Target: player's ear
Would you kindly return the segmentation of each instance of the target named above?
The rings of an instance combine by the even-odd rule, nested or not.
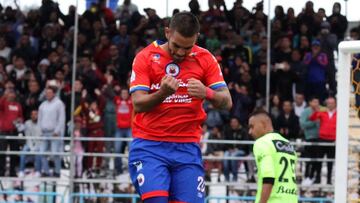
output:
[[[262,128],[260,129],[267,129],[268,125],[267,127],[267,123],[264,119],[260,119],[259,123],[260,121],[261,125]]]
[[[171,31],[169,27],[165,27],[165,36],[167,40],[169,40]]]

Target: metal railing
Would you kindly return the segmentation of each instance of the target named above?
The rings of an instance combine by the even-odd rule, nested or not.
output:
[[[115,184],[120,182],[114,179],[97,178],[91,179],[77,178],[73,178],[69,176],[63,178],[42,177],[34,179],[28,179],[25,177],[0,177],[1,181],[25,181],[32,182],[30,181],[43,182],[55,182],[58,184],[64,183],[62,184],[67,187],[71,184],[88,183],[104,183]],[[132,138],[121,138],[99,137],[81,137],[77,138],[63,137],[32,137],[31,140],[58,140],[69,141],[73,140],[86,142],[91,141],[100,141],[109,142],[120,141],[129,142],[133,140]],[[69,196],[79,198],[80,203],[86,198],[93,197],[128,198],[132,198],[133,203],[139,197],[135,194],[103,194],[81,193],[70,193]],[[0,154],[11,155],[56,155],[65,157],[78,156],[74,153],[65,151],[56,153],[48,152],[34,152],[12,151],[0,151]],[[254,141],[224,140],[216,140],[206,139],[201,141],[203,143],[229,144],[246,145],[250,145],[254,144]],[[203,156],[203,160],[216,161],[228,160],[249,161],[254,160],[254,157],[227,157],[221,156],[217,157],[213,156]],[[97,153],[85,152],[81,154],[81,156],[104,157],[118,157],[127,158],[129,154],[101,153]],[[302,146],[335,146],[335,143],[321,142],[290,142],[295,146],[301,147]],[[304,158],[302,157],[297,160],[300,162],[318,161],[327,162],[334,162],[334,159],[320,158]],[[206,182],[206,186],[239,186],[239,183],[225,182],[214,183],[210,182]],[[2,139],[11,140],[27,140],[27,137],[11,136],[0,136],[0,143]],[[333,185],[322,185],[312,185],[312,187],[320,189],[333,189]],[[245,183],[245,187],[256,187],[256,184],[252,183]],[[231,198],[243,198],[237,200],[246,200],[246,197],[228,197]],[[44,193],[41,195],[50,194],[60,196],[58,193]],[[19,191],[15,191],[19,194],[28,194],[30,193]],[[206,199],[217,198],[214,196],[210,196]],[[121,182],[130,184],[132,182],[128,181],[129,182]],[[304,186],[299,185],[299,189]],[[0,194],[4,193],[7,191],[3,191]],[[316,201],[316,198],[311,199]],[[253,196],[248,198],[254,198]]]
[[[217,203],[220,203],[221,200],[231,200],[248,201],[255,201],[255,197],[253,196],[209,196],[205,198],[205,203],[207,203],[211,200],[217,200]],[[303,202],[302,201],[306,202],[323,203],[327,202],[331,202],[335,201],[333,199],[325,198],[314,198],[300,197],[299,200],[299,202]]]
[[[207,143],[228,144],[250,145],[251,145],[255,143],[255,141],[247,140],[249,141],[241,140],[218,140],[208,139],[204,139],[199,142],[202,143]],[[102,137],[75,137],[74,140],[77,141],[124,141],[129,142],[133,140],[133,138],[122,138]],[[298,142],[291,141],[290,143],[293,145],[298,146],[335,146],[335,143],[323,142],[308,142],[304,141]],[[72,139],[69,137],[47,137],[40,136],[36,137],[31,137],[31,140],[58,140],[69,141]],[[1,134],[0,139],[15,140],[27,140],[30,139],[24,136],[6,136],[2,135]]]
[[[101,198],[103,197],[108,198],[123,198],[131,199],[132,203],[136,203],[140,196],[136,194],[115,194],[97,193],[74,193],[71,195],[75,198],[78,197],[79,199],[79,203],[84,203],[84,198],[92,198],[90,197]]]
[[[24,196],[27,195],[39,196],[54,197],[60,197],[60,202],[63,203],[64,203],[64,195],[59,193],[53,192],[30,192],[26,191],[10,190],[5,190],[1,191],[0,189],[0,195],[20,195]],[[12,201],[0,201],[0,203],[9,203]],[[19,201],[15,201],[13,202],[20,203],[20,201]],[[29,202],[27,201],[22,201],[27,203]]]
[[[70,195],[74,198],[79,198],[79,203],[84,203],[85,198],[114,198],[131,199],[132,203],[136,203],[139,198],[140,200],[140,196],[136,194],[132,194],[126,193],[122,194],[118,193],[118,194],[96,193],[73,193]],[[256,197],[254,196],[207,196],[205,199],[205,203],[211,202],[209,201],[211,200],[217,200],[217,203],[220,203],[221,200],[228,200],[251,201],[255,201]],[[50,196],[60,196],[60,194],[52,192],[32,192],[10,191],[0,191],[0,194],[5,194],[12,195],[16,194],[25,195]],[[310,202],[319,203],[332,202],[335,200],[328,198],[321,198],[317,197],[313,198],[305,197],[299,197],[299,202]],[[64,199],[65,198],[61,197],[61,203],[64,203]],[[9,201],[6,201],[6,203],[9,203]],[[16,203],[19,203],[19,201],[16,201]],[[2,203],[1,200],[0,203]]]

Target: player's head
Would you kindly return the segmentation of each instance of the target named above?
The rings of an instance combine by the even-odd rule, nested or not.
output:
[[[326,101],[326,105],[328,109],[329,110],[331,111],[336,109],[336,99],[333,97],[331,96],[327,98]]]
[[[315,97],[311,97],[309,100],[309,106],[314,109],[318,108],[320,104],[319,99],[320,98],[318,98],[314,96]]]
[[[30,117],[32,121],[36,122],[38,118],[38,110],[36,109],[32,109],[31,112]]]
[[[169,27],[165,29],[165,34],[168,41],[168,48],[170,53],[172,57],[175,62],[180,62],[190,53],[192,48],[196,42],[199,34],[200,29],[200,25],[198,19],[192,13],[188,12],[181,12],[174,15],[171,19]]]
[[[273,132],[273,128],[271,118],[267,112],[262,110],[257,110],[259,111],[256,111],[250,116],[249,121],[249,133],[254,139],[258,139],[259,138],[267,133]]]
[[[285,114],[290,114],[293,109],[292,104],[290,100],[285,100],[284,102],[283,100],[282,109]]]
[[[123,100],[127,100],[129,97],[129,93],[128,88],[122,88],[120,92],[120,96]]]

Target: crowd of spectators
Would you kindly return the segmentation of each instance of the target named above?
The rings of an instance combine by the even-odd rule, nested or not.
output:
[[[127,90],[132,61],[137,52],[155,40],[165,41],[164,28],[169,24],[169,18],[160,18],[153,8],[144,9],[145,15],[140,14],[136,5],[126,0],[114,11],[106,7],[106,0],[100,0],[79,16],[79,32],[77,38],[77,51],[75,91],[75,112],[71,112],[71,79],[73,58],[75,6],[70,6],[67,15],[61,12],[58,5],[51,0],[43,0],[40,8],[29,10],[26,14],[17,7],[0,7],[0,114],[0,135],[17,136],[20,131],[26,136],[58,138],[69,135],[67,124],[74,113],[75,117],[74,136],[101,138],[101,137],[118,138],[130,137],[131,100]],[[314,11],[313,2],[307,1],[303,11],[296,16],[292,7],[285,12],[281,5],[275,7],[275,16],[271,21],[271,88],[270,113],[273,118],[275,129],[290,140],[301,139],[308,141],[334,141],[335,137],[326,137],[321,129],[332,128],[332,124],[323,124],[333,119],[336,89],[334,52],[339,42],[344,39],[348,23],[346,17],[340,14],[341,8],[339,3],[334,3],[332,14],[327,17],[323,8]],[[222,0],[208,0],[209,10],[201,10],[197,0],[190,0],[188,9],[200,19],[201,29],[197,44],[209,50],[215,57],[219,63],[233,99],[233,109],[229,112],[215,109],[211,104],[205,102],[204,107],[208,115],[204,128],[204,137],[209,139],[236,140],[251,140],[247,132],[247,119],[254,108],[263,108],[266,102],[266,73],[267,34],[266,25],[268,16],[264,13],[261,1],[250,11],[242,6],[242,0],[236,0],[230,9]],[[126,149],[126,141],[107,142],[97,140],[87,142],[75,141],[73,150],[77,155],[77,164],[76,176],[81,177],[84,171],[108,168],[110,160],[106,158],[83,156],[83,152],[94,152],[123,153]],[[28,158],[34,158],[35,168],[39,176],[60,176],[61,156],[38,155],[34,157],[21,156],[19,172],[16,170],[19,156],[10,154],[10,163],[9,176],[22,176]],[[44,140],[27,140],[25,144],[18,140],[0,140],[0,151],[15,151],[64,152],[63,141],[58,139]],[[203,154],[228,157],[237,156],[251,156],[251,146],[237,145],[208,144],[203,146]],[[218,167],[220,172],[224,173],[226,181],[237,181],[239,162],[227,160],[222,163],[215,164],[207,163],[208,168]],[[306,166],[306,178],[313,178],[315,173],[319,174],[318,165],[311,163]],[[244,162],[249,182],[254,180],[254,164],[250,161]],[[115,175],[122,174],[125,167],[121,158],[115,158]],[[326,99],[329,113],[321,114],[317,105],[312,103],[315,98],[321,105]],[[324,148],[315,157],[333,156],[333,149]],[[352,39],[358,39],[360,30],[354,27],[350,32]],[[49,173],[48,160],[55,162],[53,172]],[[0,176],[6,175],[5,168],[0,167]],[[4,163],[5,155],[1,153],[0,162]],[[327,182],[331,184],[331,171]],[[173,13],[180,12],[176,8]]]

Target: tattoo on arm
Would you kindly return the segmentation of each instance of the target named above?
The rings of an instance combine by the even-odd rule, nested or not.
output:
[[[222,98],[220,102],[219,103],[218,108],[221,109],[226,109],[227,103],[228,103],[226,99],[227,98]]]
[[[230,109],[232,105],[231,96],[229,90],[227,88],[223,87],[224,88],[220,88],[216,90],[215,90],[218,96],[212,101],[211,102],[216,108],[221,109]]]

